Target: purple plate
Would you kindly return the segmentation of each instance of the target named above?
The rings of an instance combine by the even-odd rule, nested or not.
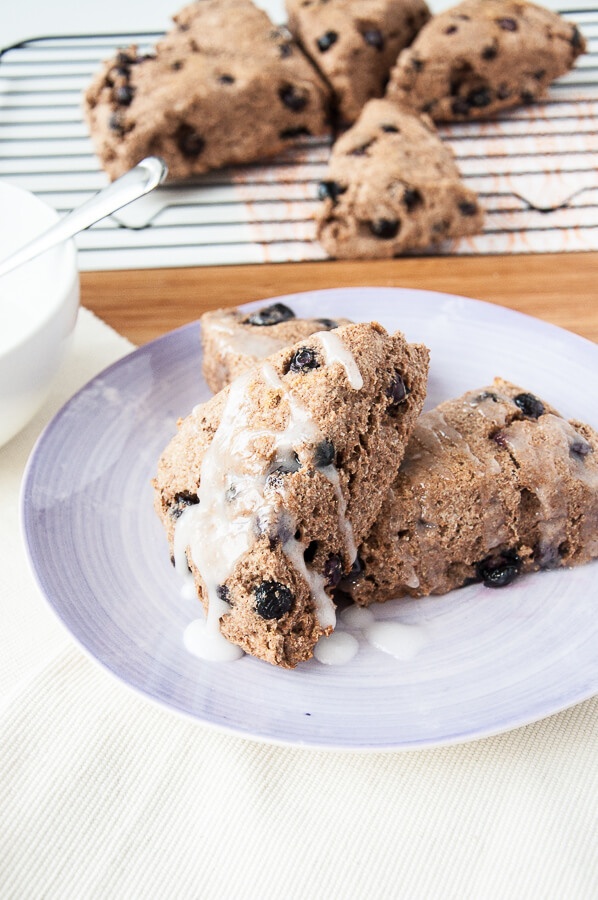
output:
[[[338,749],[390,749],[426,747],[473,739],[529,723],[598,693],[598,571],[596,563],[578,569],[534,574],[497,592],[475,585],[440,598],[392,602],[375,608],[376,619],[392,619],[417,628],[426,636],[418,653],[402,661],[363,642],[356,657],[344,666],[328,666],[313,660],[287,672],[247,656],[232,663],[208,663],[191,656],[182,643],[184,630],[200,613],[198,601],[183,598],[159,521],[153,511],[151,482],[159,455],[174,432],[176,420],[210,395],[201,374],[200,325],[193,323],[144,346],[102,372],[66,404],[43,433],[30,459],[23,487],[23,523],[31,564],[44,596],[80,645],[110,672],[146,696],[195,720],[259,740]],[[597,424],[598,347],[575,335],[498,306],[442,294],[403,289],[355,288],[312,292],[280,298],[300,315],[376,320],[431,348],[431,368],[427,408],[500,375],[546,398],[566,415]]]

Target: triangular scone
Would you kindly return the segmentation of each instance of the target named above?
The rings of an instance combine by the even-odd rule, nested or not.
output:
[[[306,0],[286,0],[289,29],[332,87],[339,118],[345,123],[354,122],[366,101],[384,95],[390,71],[402,49],[408,46],[431,14],[424,0]]]
[[[343,574],[351,571],[359,545],[375,520],[401,459],[408,438],[424,401],[429,353],[423,346],[408,344],[400,333],[390,336],[379,324],[354,324],[318,334],[275,355],[238,379],[180,423],[179,430],[161,457],[155,484],[155,506],[166,529],[176,565],[193,571],[197,591],[207,611],[207,626],[213,639],[223,636],[249,653],[285,668],[311,657],[318,638],[332,631],[336,620],[331,595]]]
[[[343,586],[360,605],[406,595],[442,594],[478,580],[494,588],[509,584],[520,574],[534,570],[583,564],[598,556],[598,434],[588,425],[562,418],[550,405],[521,388],[497,378],[492,385],[443,403],[421,416],[411,436],[400,470],[372,531],[360,549],[359,574]]]
[[[331,256],[348,258],[391,257],[410,249],[424,248],[434,243],[480,231],[483,217],[476,195],[462,184],[451,149],[442,142],[430,120],[384,100],[374,100],[366,104],[358,121],[334,145],[327,173],[319,188],[323,203],[316,213],[318,239]]]
[[[350,320],[342,318],[335,320],[327,318],[298,318],[288,305],[277,301],[251,313],[234,308],[210,311],[201,317],[201,338],[203,351],[202,370],[207,383],[212,391],[217,392],[261,360],[298,341],[308,337],[315,332],[335,329],[340,325],[349,324]]]
[[[388,98],[429,114],[436,121],[465,121],[489,116],[504,108],[531,103],[544,96],[550,83],[568,71],[587,46],[576,26],[549,10],[520,0],[467,0],[431,19],[423,28],[411,46],[401,53],[391,75],[387,91]]]
[[[266,13],[247,0],[201,0],[186,7],[174,17],[176,26],[157,46],[154,54],[140,57],[133,46],[106,63],[85,94],[85,110],[95,148],[103,166],[113,179],[150,154],[165,158],[171,178],[181,178],[231,164],[247,162],[278,153],[299,136],[328,132],[329,89],[286,30],[275,28]]]

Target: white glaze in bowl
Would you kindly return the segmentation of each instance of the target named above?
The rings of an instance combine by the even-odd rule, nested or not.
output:
[[[50,250],[39,257],[0,278],[0,446],[6,443],[26,425],[44,402],[54,377],[65,354],[76,320],[79,301],[79,281],[74,242],[69,241]],[[57,212],[32,194],[6,182],[0,182],[0,259],[3,259],[54,224],[59,218]]]

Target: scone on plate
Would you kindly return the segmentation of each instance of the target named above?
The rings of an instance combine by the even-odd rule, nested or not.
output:
[[[286,0],[289,29],[332,87],[338,115],[342,122],[351,123],[357,118],[363,105],[370,99],[380,97],[384,94],[390,71],[402,49],[408,46],[431,14],[424,0]]]
[[[327,173],[319,189],[323,201],[316,213],[317,237],[330,256],[349,258],[393,257],[407,250],[424,248],[447,239],[481,231],[483,214],[476,197],[462,182],[450,148],[441,141],[431,121],[385,100],[372,100],[366,104],[357,122],[334,145]]]
[[[247,652],[279,666],[292,667],[312,656],[315,642],[335,628],[335,610],[331,594],[341,578],[352,569],[358,547],[373,524],[395,474],[424,399],[429,355],[424,346],[408,344],[400,333],[391,336],[377,323],[345,325],[333,331],[320,333],[279,352],[239,378],[181,422],[178,431],[162,455],[154,484],[156,509],[166,530],[175,564],[182,570],[189,566],[207,616],[207,627],[214,641],[227,639]]]
[[[436,121],[464,121],[489,116],[503,109],[520,104],[529,104],[545,96],[550,83],[567,72],[587,46],[577,27],[550,10],[522,0],[464,0],[464,2],[434,17],[424,26],[411,46],[400,54],[387,88],[387,98],[408,105],[418,111],[427,113]]]
[[[203,352],[202,370],[207,383],[212,391],[217,392],[261,360],[298,341],[320,331],[328,331],[336,328],[340,325],[349,324],[350,320],[342,318],[335,320],[327,318],[298,318],[289,306],[280,302],[275,302],[251,313],[234,308],[216,310],[205,313],[201,318],[201,337]]]
[[[174,17],[175,26],[157,46],[154,54],[139,56],[134,47],[122,51],[106,63],[85,94],[85,111],[95,149],[104,168],[113,179],[149,155],[163,156],[169,167],[169,177],[178,179],[231,164],[247,162],[278,153],[290,145],[298,136],[328,132],[329,89],[286,30],[275,28],[266,13],[247,0],[201,0],[186,7]]]
[[[598,435],[590,426],[561,417],[550,405],[522,388],[497,378],[492,385],[440,404],[436,409],[422,414],[412,434],[401,468],[375,525],[359,550],[360,561],[352,578],[342,586],[362,605],[406,595],[417,597],[444,593],[476,581],[495,588],[507,585],[524,572],[585,563],[598,556]]]

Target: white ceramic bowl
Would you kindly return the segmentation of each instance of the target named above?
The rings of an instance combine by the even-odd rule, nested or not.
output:
[[[79,280],[74,242],[70,240],[0,278],[0,446],[6,443],[27,424],[44,402],[54,377],[65,354],[75,325],[79,301]],[[30,193],[0,180],[0,260],[4,258],[52,225],[59,217],[55,210]]]

